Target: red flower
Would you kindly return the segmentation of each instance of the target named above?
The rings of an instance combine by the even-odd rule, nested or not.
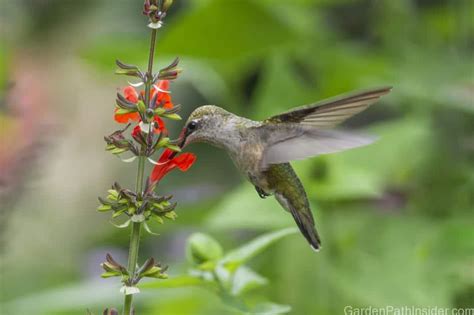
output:
[[[150,93],[150,99],[153,99],[157,92],[155,107],[161,106],[166,109],[170,109],[174,106],[171,100],[171,96],[169,92],[169,80],[162,80],[156,85],[154,85]],[[117,114],[117,109],[116,107],[114,118],[118,123],[127,123],[130,121],[140,121],[140,116],[138,112],[122,114]],[[133,86],[127,86],[123,91],[124,98],[134,104],[138,103],[139,99],[138,93]],[[144,94],[144,90],[141,93],[142,97]]]
[[[139,125],[136,125],[133,129],[131,134],[133,138],[135,138],[139,137],[140,133],[141,133],[141,129]]]
[[[155,93],[158,93],[156,102],[156,106],[161,106],[166,109],[172,109],[174,106],[171,100],[171,96],[169,92],[170,82],[169,80],[162,80],[157,84],[159,85],[154,85],[153,88],[152,92],[151,99],[154,97]]]
[[[130,121],[138,121],[140,120],[140,116],[138,112],[129,113],[123,114],[117,114],[117,108],[115,108],[115,112],[114,119],[119,123],[127,123]],[[135,89],[131,86],[127,86],[123,91],[124,97],[130,102],[134,103],[138,103],[138,94]]]
[[[153,186],[158,182],[168,173],[173,169],[177,168],[184,172],[188,170],[192,166],[196,159],[195,155],[191,153],[183,153],[176,156],[176,152],[169,149],[165,149],[162,154],[158,162],[158,165],[155,165],[150,176],[150,182]]]

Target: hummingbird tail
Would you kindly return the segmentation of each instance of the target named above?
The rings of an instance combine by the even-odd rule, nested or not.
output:
[[[291,213],[299,229],[308,242],[311,246],[314,251],[319,251],[321,247],[321,240],[316,230],[314,220],[310,209],[306,200],[304,204],[299,206],[301,207],[297,207],[292,201],[292,200],[286,197],[282,194],[277,192],[275,196],[278,202],[287,210]]]
[[[321,249],[321,240],[317,231],[314,225],[314,221],[312,217],[308,217],[303,213],[298,211],[292,207],[290,209],[291,213],[301,232],[311,246],[313,250],[318,251]]]

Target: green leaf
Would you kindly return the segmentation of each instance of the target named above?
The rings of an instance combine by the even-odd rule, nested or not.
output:
[[[245,293],[256,288],[266,285],[268,283],[267,279],[261,276],[249,268],[244,266],[240,266],[236,271],[233,277],[231,292],[232,295],[240,295]]]
[[[287,228],[274,232],[265,234],[258,237],[246,244],[238,248],[233,250],[224,256],[219,262],[225,266],[230,270],[235,270],[241,265],[245,263],[252,258],[272,244],[286,236],[297,233],[297,228]]]

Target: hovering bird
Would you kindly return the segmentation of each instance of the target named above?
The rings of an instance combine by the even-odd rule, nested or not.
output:
[[[296,108],[284,113],[269,118],[263,121],[255,121],[233,114],[215,105],[205,105],[194,110],[189,117],[180,136],[182,147],[194,142],[204,142],[226,150],[236,166],[254,186],[260,197],[264,198],[273,195],[284,209],[290,212],[301,232],[314,250],[318,251],[321,247],[321,240],[316,230],[314,220],[304,187],[289,162],[323,154],[332,153],[367,145],[373,142],[374,138],[346,132],[327,129],[337,125],[352,116],[366,109],[384,95],[391,91],[391,86],[343,95],[335,98]]]

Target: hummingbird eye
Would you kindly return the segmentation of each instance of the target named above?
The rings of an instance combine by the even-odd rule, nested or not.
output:
[[[194,131],[197,127],[197,122],[195,121],[191,121],[188,125],[187,127],[188,131]]]

